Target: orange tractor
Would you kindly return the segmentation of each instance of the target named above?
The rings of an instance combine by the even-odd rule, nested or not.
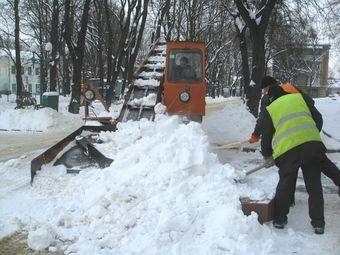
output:
[[[124,122],[130,120],[138,121],[142,118],[153,120],[155,115],[154,106],[158,103],[162,102],[167,108],[167,112],[172,115],[176,114],[185,117],[185,120],[201,121],[205,113],[205,96],[206,92],[205,69],[205,46],[203,42],[175,41],[177,42],[158,42],[154,44],[146,58],[134,74],[135,79],[126,92],[124,102],[118,118],[105,117],[89,116],[89,110],[85,109],[85,120],[97,120],[103,125],[88,126],[90,125],[84,125],[31,161],[31,183],[37,171],[41,169],[42,165],[46,164],[57,158],[54,164],[64,164],[70,173],[78,172],[85,167],[94,164],[101,168],[111,165],[112,159],[107,158],[98,151],[95,146],[96,141],[93,137],[101,131],[115,131],[117,122]],[[84,106],[87,107],[95,99],[101,100],[106,110],[108,110],[97,90],[96,86],[89,83],[84,85],[82,93],[85,100]],[[76,145],[68,150],[62,155],[59,156],[66,146],[71,146],[71,141],[75,141]],[[151,98],[155,99],[153,103],[143,104],[145,98]],[[81,158],[80,162],[75,161],[70,162],[71,157],[73,159]],[[88,134],[92,132],[92,135],[82,136],[83,131]],[[84,155],[89,158],[88,162],[84,159]]]

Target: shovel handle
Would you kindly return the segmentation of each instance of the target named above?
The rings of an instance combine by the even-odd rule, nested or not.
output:
[[[215,147],[214,149],[218,150],[221,149],[229,149],[241,147],[244,143],[245,144],[249,143],[249,140],[244,140],[246,141],[236,142],[235,142],[219,146]]]
[[[265,163],[263,163],[261,164],[256,167],[252,169],[247,172],[246,171],[246,175],[249,175],[260,170],[265,167]]]

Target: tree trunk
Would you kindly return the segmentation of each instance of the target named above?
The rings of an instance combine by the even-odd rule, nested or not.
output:
[[[241,54],[242,68],[242,72],[243,78],[242,82],[243,84],[243,88],[245,88],[245,93],[247,94],[251,93],[249,91],[250,77],[249,60],[247,44],[246,38],[245,33],[246,35],[246,28],[243,29],[243,30],[238,33],[239,38],[240,42],[239,41],[240,45],[239,44]]]
[[[97,10],[98,33],[98,48],[97,52],[98,56],[99,74],[100,83],[102,91],[103,93],[104,89],[104,70],[103,51],[103,41],[104,37],[103,28],[103,5],[102,0],[98,0],[100,1],[95,1],[95,5]]]
[[[133,77],[134,66],[136,61],[139,49],[141,44],[142,38],[142,36],[144,32],[146,21],[148,9],[148,6],[149,0],[144,0],[143,3],[143,10],[141,14],[142,15],[142,19],[141,24],[138,30],[136,31],[138,34],[134,44],[133,51],[130,56],[129,62],[130,66],[129,64],[128,82],[130,83],[132,81]]]
[[[110,10],[108,4],[108,0],[105,0],[104,3],[106,18],[106,23],[108,34],[108,39],[107,37],[108,42],[107,51],[107,84],[110,88],[109,91],[105,91],[107,92],[106,98],[106,102],[109,106],[110,105],[109,100],[108,102],[107,98],[111,98],[112,100],[113,94],[112,96],[113,92],[111,89],[113,88],[112,79],[113,61],[112,57],[113,53],[113,33],[111,25],[111,19]]]
[[[65,43],[63,43],[61,48],[62,54],[61,53],[62,59],[62,95],[64,95],[65,96],[70,94],[71,83],[70,70],[70,63],[68,55],[65,49]]]
[[[22,70],[21,65],[21,59],[20,52],[21,54],[20,39],[20,27],[19,23],[20,19],[19,14],[19,0],[15,0],[14,2],[15,22],[15,48],[16,58],[15,56],[16,62],[15,64],[16,68],[16,77],[17,91],[16,89],[17,96],[20,96],[22,92],[24,87],[23,86],[22,73],[21,75]]]
[[[127,9],[127,13],[125,14],[126,9],[122,8],[120,12],[120,19],[121,35],[115,56],[116,56],[113,62],[114,70],[112,77],[111,83],[109,89],[106,100],[106,101],[109,107],[110,106],[112,101],[114,88],[115,84],[120,72],[121,72],[121,68],[123,61],[126,56],[128,36],[129,34],[131,18],[133,9],[135,6],[137,2],[135,1],[130,1]],[[125,85],[122,86],[122,91],[124,91],[125,87]]]
[[[270,16],[273,9],[275,5],[277,0],[273,0],[261,1],[260,5],[258,8],[259,10],[256,14],[256,19],[260,18],[260,22],[252,18],[251,19],[248,9],[250,8],[246,8],[247,2],[240,0],[233,0],[238,9],[239,13],[249,29],[250,33],[250,37],[252,42],[252,60],[251,81],[248,87],[245,83],[245,91],[247,103],[250,112],[256,117],[258,116],[258,105],[261,95],[261,88],[260,86],[261,80],[265,73],[265,35],[266,29],[268,25]]]
[[[247,98],[253,99],[247,101],[247,105],[249,108],[251,113],[256,117],[258,116],[258,106],[261,96],[261,81],[265,73],[265,51],[264,47],[265,43],[264,34],[260,31],[255,34],[252,45],[253,53],[252,70],[251,79],[255,86],[250,85],[249,87]]]
[[[169,13],[170,7],[170,2],[172,1],[166,0],[167,1],[163,2],[163,7],[161,9],[161,13],[159,18],[157,22],[157,24],[155,38],[153,39],[158,40],[156,39],[160,38],[161,33],[161,29],[165,14]]]
[[[51,55],[51,61],[49,66],[50,72],[50,91],[57,91],[58,64],[59,56],[59,5],[58,0],[53,0],[52,20],[51,35],[52,50]]]

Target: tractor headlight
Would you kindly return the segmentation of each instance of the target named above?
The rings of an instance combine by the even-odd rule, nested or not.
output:
[[[84,94],[84,95],[86,99],[86,100],[90,101],[94,100],[95,96],[95,94],[93,90],[87,90]]]
[[[181,92],[179,96],[180,101],[184,102],[188,102],[190,99],[190,94],[186,91],[182,92]]]

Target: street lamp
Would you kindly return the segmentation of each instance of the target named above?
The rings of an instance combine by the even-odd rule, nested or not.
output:
[[[46,83],[49,84],[49,71],[50,67],[49,65],[51,61],[50,55],[52,51],[52,44],[51,42],[47,42],[45,45],[46,57],[45,61],[46,61],[47,65],[46,69],[47,68],[46,72],[47,74],[47,78],[46,76],[47,80]],[[46,87],[47,89],[47,86]]]
[[[52,43],[51,42],[47,42],[45,46],[45,51],[48,53],[52,51]]]
[[[34,64],[37,62],[41,63],[40,64],[40,76],[44,75],[45,77],[45,71],[42,70],[46,68],[43,68],[42,65],[48,64],[50,61],[50,56],[49,58],[50,53],[52,50],[52,43],[48,42],[45,45],[44,49],[46,53],[46,58],[44,58],[44,53],[38,54],[33,47],[32,47],[31,51],[33,55],[31,59],[31,60],[33,64],[33,70],[34,68]],[[43,79],[40,78],[40,85],[39,89],[40,97],[40,104],[42,104],[42,100],[43,94],[44,84],[48,85],[48,65],[46,70],[47,74],[47,80]],[[36,54],[37,58],[35,56]]]
[[[41,57],[38,53],[33,50],[31,50],[32,54],[32,58],[30,59],[33,65],[33,74],[35,74],[35,67],[34,69],[35,63],[40,63],[41,59]],[[42,86],[40,83],[39,87],[40,103],[41,105],[42,97]]]

